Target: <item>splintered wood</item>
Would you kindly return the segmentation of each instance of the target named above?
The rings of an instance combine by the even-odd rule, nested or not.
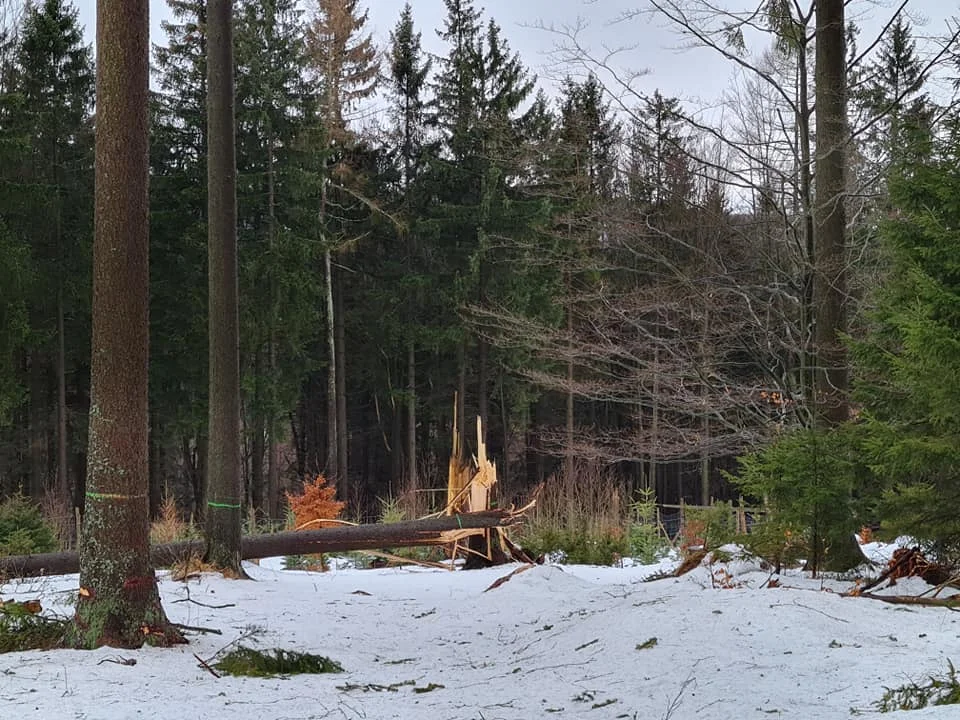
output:
[[[448,480],[448,498],[444,513],[448,516],[459,516],[466,513],[485,512],[490,510],[497,484],[497,473],[495,464],[488,458],[483,432],[482,418],[477,417],[477,454],[472,459],[472,463],[464,462],[462,440],[459,433],[455,408],[454,414],[452,451],[449,465]],[[532,562],[526,553],[509,540],[504,527],[465,530],[453,544],[450,557],[455,557],[461,551],[468,555],[466,568],[508,562],[512,559],[522,562]],[[533,505],[533,500],[530,505],[515,512],[512,507],[507,512],[521,514]]]

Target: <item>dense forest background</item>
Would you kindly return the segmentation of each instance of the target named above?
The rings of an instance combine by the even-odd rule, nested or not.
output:
[[[816,170],[826,154],[815,94],[832,82],[817,51],[813,6],[770,0],[759,13],[719,13],[699,0],[663,0],[651,8],[680,33],[740,69],[712,109],[639,88],[635,78],[579,45],[576,32],[558,32],[558,51],[569,71],[555,96],[547,95],[492,19],[469,0],[447,0],[443,27],[418,29],[409,4],[401,11],[387,47],[375,47],[358,0],[235,2],[236,118],[243,462],[247,505],[266,519],[284,516],[284,492],[321,473],[335,484],[352,517],[370,518],[379,498],[403,497],[412,508],[434,507],[432,489],[444,490],[454,430],[475,450],[477,416],[490,453],[499,463],[501,503],[551,479],[567,485],[604,476],[628,497],[648,487],[662,503],[702,503],[739,494],[728,479],[740,456],[824,425],[845,428],[843,448],[857,448],[857,469],[830,467],[922,505],[955,490],[958,421],[955,377],[960,349],[958,140],[956,35],[915,41],[908,17],[897,10],[877,38],[861,38],[854,23],[846,27],[843,190],[826,198]],[[70,514],[84,499],[89,389],[95,67],[72,5],[64,0],[4,4],[0,20],[0,497],[21,490]],[[167,496],[199,522],[206,507],[207,407],[207,212],[205,2],[168,0],[173,17],[153,51],[151,215],[150,497],[154,514]],[[842,205],[843,242],[825,255],[819,213],[828,201]],[[438,32],[447,53],[430,57],[421,49],[421,32]],[[828,347],[824,328],[843,338],[843,347]]]

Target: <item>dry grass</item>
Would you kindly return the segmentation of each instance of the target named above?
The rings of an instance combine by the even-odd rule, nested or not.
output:
[[[164,544],[189,539],[193,539],[198,535],[193,525],[182,518],[178,511],[175,499],[171,496],[167,496],[162,503],[159,518],[151,523],[150,536],[150,544]]]
[[[536,555],[561,550],[569,562],[593,564],[610,564],[616,562],[629,552],[630,505],[622,487],[614,474],[596,465],[580,464],[575,468],[572,478],[563,474],[549,478],[544,484],[528,520],[521,532],[521,544]]]
[[[228,578],[234,577],[219,568],[204,561],[202,555],[195,554],[180,559],[170,566],[170,578],[175,581],[185,581],[193,577],[197,577],[205,573],[219,573]]]
[[[40,506],[44,521],[54,534],[58,545],[61,550],[69,550],[75,547],[77,538],[76,517],[72,505],[67,498],[52,490],[48,489],[44,493]]]
[[[573,477],[567,477],[565,473],[549,478],[545,483],[532,512],[531,523],[559,529],[578,530],[590,536],[618,536],[623,534],[630,523],[630,507],[623,489],[614,474],[596,465],[583,463],[575,466]]]

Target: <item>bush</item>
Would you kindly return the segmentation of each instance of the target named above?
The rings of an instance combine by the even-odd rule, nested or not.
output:
[[[612,532],[604,534],[591,533],[585,530],[551,529],[542,527],[525,533],[522,542],[524,549],[534,557],[541,555],[557,556],[562,562],[573,564],[596,565],[612,565],[624,557],[629,557],[630,545],[628,537],[621,532]]]
[[[734,542],[737,536],[737,528],[736,515],[732,504],[728,502],[719,502],[709,507],[690,507],[684,508],[682,535],[684,544],[690,546],[694,544],[701,545],[703,550],[708,552],[729,543]]]
[[[324,526],[324,521],[337,520],[346,504],[336,500],[336,488],[327,486],[326,478],[321,474],[311,483],[304,482],[302,493],[298,495],[287,493],[288,504],[295,520],[295,528],[308,527],[316,528]]]
[[[0,504],[0,556],[44,553],[56,551],[58,545],[55,532],[44,520],[39,506],[19,493],[12,496]]]
[[[803,528],[795,526],[776,518],[770,518],[754,525],[747,534],[738,536],[735,541],[743,547],[747,552],[768,562],[779,573],[784,566],[788,567],[796,565],[799,560],[808,554],[807,541]]]

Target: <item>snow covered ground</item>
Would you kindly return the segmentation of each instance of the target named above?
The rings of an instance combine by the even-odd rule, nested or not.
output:
[[[517,566],[467,572],[420,569],[338,570],[322,573],[285,571],[278,559],[247,567],[253,581],[231,581],[210,574],[183,584],[162,576],[161,592],[172,621],[221,629],[223,635],[191,635],[190,645],[169,649],[30,652],[0,655],[0,718],[115,720],[155,716],[176,720],[333,718],[381,720],[525,720],[535,718],[735,719],[772,717],[817,720],[876,714],[873,704],[889,688],[944,672],[948,659],[960,660],[960,614],[941,608],[906,607],[838,595],[852,584],[807,579],[797,572],[783,575],[780,587],[765,588],[769,575],[748,561],[701,567],[682,577],[643,582],[657,567],[541,566],[519,574],[487,593],[483,590]],[[206,659],[244,635],[253,647],[294,649],[326,655],[340,662],[346,671],[336,675],[301,675],[283,679],[215,678],[193,655]],[[69,613],[78,581],[77,575],[0,584],[0,598],[40,599],[46,609]],[[913,711],[909,717],[960,718],[960,706]],[[917,594],[927,587],[910,579],[885,592]],[[135,657],[132,667],[104,660]]]

